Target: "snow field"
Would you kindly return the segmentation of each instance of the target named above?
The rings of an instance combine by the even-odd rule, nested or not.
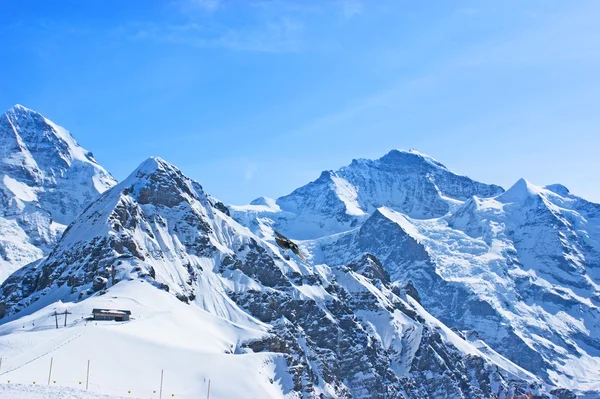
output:
[[[46,308],[0,327],[0,355],[3,359],[0,380],[4,384],[37,385],[47,385],[52,358],[51,384],[64,389],[85,389],[88,361],[90,361],[89,393],[138,398],[159,398],[161,373],[164,369],[163,398],[172,397],[190,399],[205,395],[211,380],[211,398],[284,398],[283,391],[288,391],[290,386],[284,360],[280,355],[264,353],[248,353],[239,346],[242,341],[261,336],[263,332],[236,325],[208,313],[193,305],[185,305],[171,295],[138,280],[118,284],[105,296],[91,298],[83,302],[71,305],[69,309],[74,315],[89,314],[94,306],[132,310],[132,321],[124,323],[110,322],[77,322],[63,329],[63,320],[59,317],[59,329],[55,328],[53,320],[46,317],[53,309]]]

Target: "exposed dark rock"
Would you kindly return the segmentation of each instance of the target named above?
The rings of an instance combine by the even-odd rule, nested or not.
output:
[[[411,280],[408,280],[404,288],[405,293],[410,296],[414,299],[419,303],[421,303],[421,299],[417,290],[414,286]]]
[[[286,250],[290,250],[295,254],[301,258],[303,260],[305,260],[305,258],[297,244],[280,233],[276,231],[275,232],[275,241],[279,247]]]
[[[347,266],[350,268],[350,269],[368,278],[373,279],[377,279],[387,283],[391,282],[389,274],[385,271],[380,261],[373,255],[367,253],[358,261]]]

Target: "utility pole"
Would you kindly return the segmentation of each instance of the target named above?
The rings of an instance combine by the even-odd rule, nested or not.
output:
[[[88,360],[87,366],[86,383],[86,390],[88,390],[89,384],[89,378],[90,364],[90,360]]]
[[[208,384],[207,395],[207,399],[210,399],[210,393],[211,381],[209,378]]]
[[[49,372],[48,383],[48,385],[50,385],[52,370],[53,362],[53,358],[51,357]]]
[[[65,316],[64,323],[64,327],[68,326],[67,325],[67,315],[69,314],[73,314],[70,312],[67,311],[69,310],[65,310],[64,314]]]
[[[341,343],[342,328],[338,325],[337,334],[336,341],[337,339],[336,345],[338,365],[338,369],[341,375],[342,366],[342,362]]]
[[[164,370],[165,369],[161,370],[161,379],[160,384],[159,399],[162,399],[163,383]]]
[[[58,326],[58,318],[57,320],[58,315],[56,311],[54,313],[56,324],[56,329],[60,328]]]

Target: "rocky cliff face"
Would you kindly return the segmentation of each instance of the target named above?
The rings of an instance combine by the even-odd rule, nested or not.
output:
[[[78,145],[69,132],[39,114],[20,105],[16,105],[0,116],[0,221],[0,282],[21,266],[48,254],[68,224],[93,200],[116,183],[112,176],[98,164],[91,153]]]
[[[123,281],[140,280],[159,290],[167,291],[179,299],[181,306],[192,306],[220,317],[225,322],[265,331],[262,337],[242,342],[239,351],[270,352],[284,356],[293,385],[282,393],[291,398],[377,398],[488,397],[532,392],[549,397],[541,380],[512,363],[478,341],[451,330],[425,310],[418,300],[419,295],[414,286],[393,283],[379,258],[358,248],[340,265],[313,265],[304,259],[299,245],[278,232],[273,242],[265,241],[229,217],[225,206],[205,194],[201,186],[161,159],[151,158],[145,162],[124,181],[106,192],[88,206],[68,229],[46,260],[22,268],[0,286],[4,321],[16,319],[58,301],[83,301],[101,295],[109,295]],[[428,255],[407,237],[406,248],[416,247],[413,252],[426,263]]]

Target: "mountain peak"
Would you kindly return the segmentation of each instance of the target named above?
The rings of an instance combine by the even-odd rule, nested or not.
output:
[[[48,119],[41,114],[22,105],[16,104],[4,113],[0,119],[0,167],[5,173],[14,174],[14,178],[54,185],[69,176],[69,171],[74,163],[79,164],[78,171],[82,164],[90,165],[83,167],[94,169],[89,173],[100,176],[94,184],[100,193],[116,183],[114,179],[99,165],[90,152],[80,146],[69,131]]]
[[[553,192],[554,193],[559,195],[565,197],[569,196],[571,194],[568,188],[565,186],[561,184],[552,184],[544,187],[546,189]]]
[[[5,147],[3,158],[20,158],[21,163],[29,163],[28,167],[33,167],[37,164],[41,169],[45,169],[47,161],[53,166],[57,166],[56,161],[64,167],[70,167],[71,163],[75,160],[97,164],[91,153],[81,147],[73,137],[69,131],[45,117],[40,113],[17,103],[3,114],[4,118],[0,122],[0,136],[1,144]],[[28,162],[30,157],[34,158],[34,162]],[[57,171],[54,175],[61,175]]]
[[[134,188],[140,197],[140,203],[148,203],[152,202],[172,207],[184,201],[187,201],[187,197],[199,199],[205,195],[200,184],[192,180],[186,176],[175,166],[166,161],[161,158],[152,156],[141,163],[128,178],[121,183],[124,187]]]
[[[250,205],[255,205],[266,206],[270,208],[277,208],[276,201],[275,199],[268,197],[262,196],[251,201]]]
[[[39,114],[39,113],[20,104],[16,104],[10,108],[6,111],[7,115],[8,113],[15,114],[19,114],[28,113]]]
[[[0,183],[0,226],[13,226],[10,240],[0,239],[0,265],[5,267],[0,272],[0,281],[5,273],[48,254],[61,235],[63,231],[88,204],[109,188],[116,184],[115,180],[94,158],[92,153],[81,147],[67,130],[49,120],[39,113],[17,103],[0,116],[0,174],[4,177]]]
[[[335,171],[328,170],[321,173],[318,179],[295,190],[290,194],[277,199],[277,203],[282,211],[287,212],[286,216],[274,216],[281,224],[277,227],[291,238],[300,239],[314,238],[351,229],[381,206],[402,212],[411,217],[421,219],[440,217],[446,214],[460,201],[465,201],[474,195],[484,198],[495,197],[504,191],[501,187],[478,182],[467,177],[455,174],[438,161],[415,150],[393,150],[377,160],[355,159],[350,164]]]
[[[385,155],[376,161],[389,165],[402,165],[421,164],[438,168],[448,171],[447,167],[433,158],[414,149],[404,150],[393,149]]]
[[[516,183],[505,192],[497,198],[502,202],[521,202],[531,197],[539,195],[540,189],[524,178],[520,178]]]
[[[134,173],[136,175],[140,173],[145,175],[154,173],[158,170],[162,171],[166,171],[168,169],[173,169],[177,170],[177,168],[173,165],[159,157],[151,156],[143,161],[136,169]]]

